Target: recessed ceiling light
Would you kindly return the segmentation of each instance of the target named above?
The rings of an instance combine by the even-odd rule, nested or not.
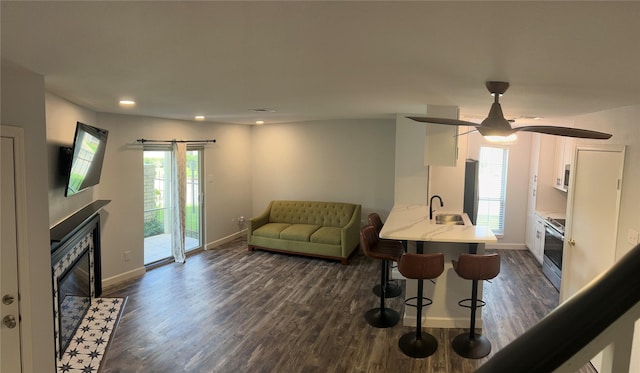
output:
[[[272,113],[276,112],[276,110],[271,108],[253,108],[255,109],[250,109],[251,111],[258,112],[265,112]]]
[[[128,100],[126,99],[124,100],[120,100],[119,103],[122,106],[133,106],[137,103],[136,102],[132,100]]]
[[[258,120],[255,122],[257,125],[261,125],[264,124],[264,121],[262,120]]]
[[[193,118],[196,120],[201,121],[205,119],[205,116],[201,115],[198,115]]]

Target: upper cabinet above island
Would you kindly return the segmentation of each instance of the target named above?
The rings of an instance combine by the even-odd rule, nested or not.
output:
[[[424,152],[424,166],[442,166],[455,167],[457,163],[458,153],[458,137],[459,127],[451,125],[433,124],[425,123],[426,127],[426,132]],[[433,117],[455,119],[459,119],[459,108],[456,106],[443,106],[427,105],[427,115]]]
[[[572,160],[575,147],[575,139],[566,137],[556,136],[556,144],[554,162],[554,187],[559,190],[564,192],[568,192],[568,186],[569,176],[573,161]]]

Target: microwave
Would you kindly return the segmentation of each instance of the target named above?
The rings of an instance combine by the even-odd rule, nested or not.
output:
[[[563,187],[566,189],[568,189],[569,185],[570,165],[568,163],[565,167],[563,182]]]

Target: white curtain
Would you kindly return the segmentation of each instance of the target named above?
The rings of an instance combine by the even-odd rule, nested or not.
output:
[[[171,189],[172,207],[172,253],[176,263],[184,263],[186,258],[185,249],[185,211],[186,189],[186,143],[181,143],[173,142],[171,155],[172,167]]]

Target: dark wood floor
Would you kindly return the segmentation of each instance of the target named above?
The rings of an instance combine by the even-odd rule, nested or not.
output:
[[[379,278],[379,263],[358,253],[348,267],[335,262],[260,251],[247,252],[245,240],[240,239],[221,247],[189,257],[186,264],[171,264],[151,270],[144,277],[104,290],[104,297],[128,296],[124,313],[102,367],[103,372],[346,372],[424,372],[457,373],[472,372],[487,359],[469,360],[458,357],[450,347],[451,340],[463,329],[425,329],[436,337],[440,344],[437,353],[425,359],[413,359],[404,355],[397,346],[398,338],[413,328],[400,325],[387,329],[377,329],[368,325],[363,317],[365,311],[378,305],[378,299],[370,290]],[[528,251],[502,250],[502,273],[491,283],[485,283],[484,333],[493,343],[492,355],[535,323],[557,305],[558,293],[544,277]],[[402,311],[402,299],[389,299],[389,307]],[[594,371],[585,366],[580,372]]]

